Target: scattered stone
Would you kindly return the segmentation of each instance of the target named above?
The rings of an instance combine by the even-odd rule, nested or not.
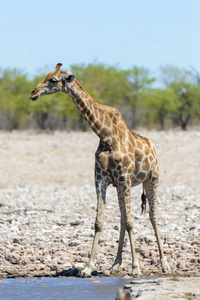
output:
[[[76,263],[74,266],[75,268],[82,269],[86,266],[85,265],[84,263]]]
[[[116,300],[132,300],[133,299],[131,293],[128,291],[124,291],[120,288],[118,291],[118,294]]]
[[[16,238],[14,238],[13,240],[13,244],[14,243],[20,244],[20,240]]]
[[[182,262],[178,262],[176,267],[179,269],[185,269],[185,265],[184,261],[180,261]]]
[[[5,256],[5,259],[11,263],[12,264],[18,264],[20,261],[20,255],[16,253],[11,253],[13,254],[9,254]]]
[[[74,247],[80,244],[79,243],[78,241],[71,241],[71,243],[70,241],[68,245],[71,247]]]
[[[0,143],[7,146],[1,148],[0,164],[2,175],[0,185],[0,195],[1,199],[0,212],[0,278],[18,276],[54,276],[65,271],[72,276],[77,274],[75,270],[84,268],[90,256],[94,232],[94,225],[96,214],[96,197],[93,177],[94,153],[99,141],[93,133],[63,132],[55,135],[37,134],[25,132],[0,132]],[[160,181],[158,193],[158,215],[160,236],[164,247],[164,253],[172,270],[163,274],[167,276],[200,276],[200,233],[199,198],[200,190],[199,186],[200,168],[194,168],[199,157],[200,136],[195,131],[181,132],[157,132],[153,131],[140,133],[149,137],[154,141],[160,167]],[[134,220],[134,237],[136,253],[144,277],[155,277],[163,275],[160,264],[158,248],[148,214],[141,215],[141,185],[132,189],[132,213]],[[107,197],[104,221],[104,225],[99,244],[95,269],[98,276],[111,276],[109,270],[115,259],[119,242],[120,218],[116,189],[110,186],[107,191]],[[125,276],[131,276],[131,256],[129,239],[126,233],[123,250],[123,260],[120,270],[114,275]],[[192,148],[193,154],[189,160],[185,159]],[[174,161],[175,154],[180,159]],[[60,147],[53,147],[54,143]],[[173,146],[169,150],[169,144]]]

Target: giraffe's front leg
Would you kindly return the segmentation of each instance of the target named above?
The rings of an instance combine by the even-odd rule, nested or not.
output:
[[[97,182],[96,184],[97,200],[97,212],[95,224],[95,234],[92,247],[91,255],[89,261],[87,265],[84,269],[80,271],[79,275],[82,277],[91,277],[91,273],[94,269],[95,264],[95,260],[97,251],[100,234],[102,230],[103,226],[103,222],[104,210],[105,203],[106,189],[106,185],[101,182]]]
[[[95,265],[95,259],[98,246],[98,243],[100,235],[100,231],[95,231],[95,234],[92,247],[91,255],[88,263],[84,269],[82,270],[80,270],[79,275],[80,277],[85,278],[91,277],[91,274],[94,269]]]

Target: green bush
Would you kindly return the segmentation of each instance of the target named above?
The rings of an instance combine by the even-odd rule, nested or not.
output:
[[[121,112],[128,126],[132,128],[142,126],[150,128],[155,128],[164,129],[167,121],[168,126],[179,126],[184,130],[194,121],[199,124],[200,112],[200,88],[195,77],[189,70],[181,70],[173,66],[166,66],[161,68],[161,73],[160,77],[163,84],[162,88],[157,88],[158,81],[149,70],[143,67],[134,66],[127,70],[122,70],[117,67],[100,64],[82,64],[78,65],[72,65],[70,68],[84,88],[98,103],[118,108]],[[30,81],[28,75],[17,69],[0,69],[0,129],[9,130],[17,129],[36,128],[44,130],[72,129],[87,130],[87,125],[85,121],[78,111],[72,100],[66,94],[60,93],[43,97],[40,100],[33,102],[29,100],[30,93],[35,87],[44,77],[44,75],[36,76]]]

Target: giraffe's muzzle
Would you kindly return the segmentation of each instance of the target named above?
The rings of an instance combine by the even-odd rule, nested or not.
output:
[[[31,94],[29,98],[33,101],[37,100],[40,96],[41,95],[37,94],[37,91],[33,90],[31,93]]]

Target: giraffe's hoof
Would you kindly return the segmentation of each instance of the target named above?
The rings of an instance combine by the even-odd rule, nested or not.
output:
[[[110,273],[111,274],[115,274],[119,272],[121,270],[118,268],[114,268],[116,267],[112,268],[109,269]]]
[[[84,269],[79,271],[79,277],[83,278],[87,278],[91,277],[91,269],[87,267]]]
[[[165,273],[171,271],[171,269],[169,265],[167,264],[169,263],[165,264],[164,268],[162,265],[162,272]]]
[[[137,278],[142,276],[142,274],[140,270],[140,268],[134,268],[132,272],[133,277]]]
[[[165,258],[161,260],[162,272],[164,273],[171,270],[171,269],[167,262],[166,258]]]
[[[114,263],[110,269],[109,269],[111,274],[114,273],[119,272],[121,265],[121,263]]]

